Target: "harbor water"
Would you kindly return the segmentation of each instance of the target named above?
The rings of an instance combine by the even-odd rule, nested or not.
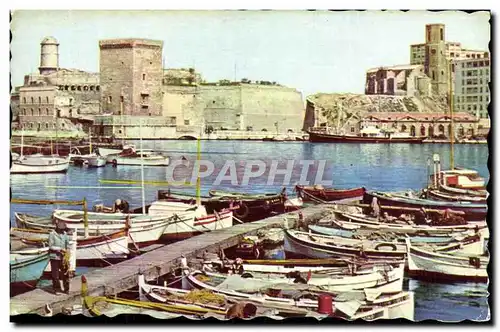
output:
[[[269,183],[269,165],[276,160],[280,169],[285,168],[289,160],[293,161],[293,169],[290,181],[285,185],[290,193],[301,174],[300,161],[325,160],[323,179],[330,180],[335,188],[364,187],[368,190],[390,191],[417,190],[424,188],[432,171],[432,157],[435,152],[440,155],[443,169],[449,169],[450,146],[446,144],[320,144],[305,142],[218,141],[201,141],[201,158],[212,162],[216,166],[213,174],[201,180],[202,195],[207,195],[210,189],[233,191],[258,192],[277,192],[284,187],[283,176],[276,175],[274,182]],[[140,183],[126,184],[111,184],[100,181],[105,180],[141,180],[141,166],[114,166],[108,165],[102,168],[91,168],[72,166],[66,174],[11,175],[11,197],[20,198],[58,200],[80,200],[86,198],[90,207],[100,203],[110,206],[118,197],[127,200],[132,208],[139,207],[142,203]],[[438,284],[408,280],[408,289],[415,292],[415,320],[437,319],[447,321],[484,320],[489,317],[487,284]],[[476,170],[488,181],[489,175],[488,166],[488,145],[455,145],[454,154],[455,165]],[[158,150],[173,160],[184,158],[191,164],[196,160],[197,141],[143,141],[143,148]],[[50,215],[54,208],[78,209],[78,207],[20,205],[11,204],[11,225],[15,225],[14,212],[21,212],[41,216]],[[262,176],[250,179],[249,185],[241,185],[245,164],[249,160],[260,160],[268,167]],[[228,180],[214,186],[218,173],[228,161],[235,161],[238,183],[232,183]],[[144,177],[145,181],[167,181],[167,171],[165,167],[144,167]],[[165,185],[146,185],[145,190],[145,204],[155,201],[159,189],[166,189]],[[178,166],[173,174],[176,179],[185,177],[191,181],[191,171]],[[185,185],[170,189],[177,192],[195,193],[195,187]],[[315,165],[309,168],[308,178],[312,183],[321,167]],[[140,142],[130,142],[138,147]]]

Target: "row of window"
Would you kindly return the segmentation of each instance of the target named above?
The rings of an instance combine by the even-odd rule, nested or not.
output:
[[[46,99],[44,100],[46,104],[47,104],[51,103],[49,102],[49,98],[48,96],[44,98]],[[38,104],[42,104],[42,97],[39,96],[38,99]],[[28,103],[27,102],[27,98],[25,97],[23,97],[22,102],[24,104]],[[34,104],[35,102],[35,98],[33,97],[30,98],[31,104]]]
[[[465,111],[467,110],[468,111],[483,110],[487,110],[487,106],[482,107],[484,106],[482,104],[476,105],[477,104],[467,105],[462,104],[460,105],[456,105],[457,109]]]
[[[469,88],[462,87],[462,93],[463,95],[467,94],[478,93],[483,93],[484,90],[484,93],[489,93],[489,89],[488,86],[485,86],[483,90],[483,87],[467,87]],[[486,97],[488,99],[489,99],[487,95]],[[478,89],[480,90],[477,90]]]
[[[29,129],[43,129],[41,128],[50,129],[56,129],[56,123],[52,123],[52,125],[51,126],[48,122],[42,123],[36,123],[30,122],[25,124],[24,128]],[[61,128],[65,128],[65,124],[61,122],[60,127]]]
[[[98,85],[94,86],[94,85],[87,86],[87,85],[82,86],[78,85],[79,86],[71,85],[72,86],[66,85],[59,85],[58,88],[61,91],[90,91],[95,92],[100,91],[100,86]]]
[[[463,62],[462,64],[462,68],[468,68],[489,66],[490,65],[490,61],[488,60],[484,60],[486,61],[480,61],[466,62],[468,63]]]
[[[469,85],[481,85],[486,84],[486,86],[489,82],[489,79],[484,79],[484,81],[482,77],[480,78],[473,78],[465,80],[462,80],[462,86]]]
[[[481,69],[478,70],[480,71],[476,70],[469,70],[465,71],[465,75],[463,75],[469,77],[474,76],[478,76],[479,73],[479,76],[483,76],[483,70]],[[487,77],[489,74],[489,69],[485,69],[484,73]]]
[[[38,108],[38,110],[32,109],[29,110],[24,108],[20,111],[20,115],[24,115],[29,116],[27,115],[36,116],[47,116],[51,115],[50,112],[50,111],[47,107],[44,112],[42,109]]]
[[[458,103],[463,102],[461,103],[470,102],[483,102],[483,97],[482,95],[478,96],[477,95],[473,96],[460,96],[456,97],[456,102]],[[489,96],[485,96],[484,101],[489,102]]]

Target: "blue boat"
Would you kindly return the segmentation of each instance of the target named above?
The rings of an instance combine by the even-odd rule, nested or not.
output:
[[[49,262],[49,255],[48,250],[28,250],[26,251],[18,251],[10,253],[10,282],[11,296],[15,293],[17,294],[35,288]]]

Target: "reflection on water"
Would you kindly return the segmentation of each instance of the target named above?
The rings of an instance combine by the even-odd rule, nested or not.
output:
[[[326,160],[325,178],[332,178],[335,187],[344,188],[363,186],[372,190],[392,191],[410,189],[418,190],[425,186],[429,172],[426,161],[435,153],[440,153],[444,169],[449,167],[449,146],[445,144],[424,144],[420,145],[398,144],[323,144],[304,142],[285,142],[281,143],[241,141],[202,141],[202,158],[214,162],[216,169],[220,169],[227,160],[234,160],[236,165],[244,165],[245,160],[262,160],[268,167],[274,159],[281,162],[279,167],[283,169],[285,160],[294,160],[297,166],[299,160]],[[109,165],[103,168],[93,169],[71,166],[67,174],[27,175],[11,175],[12,198],[79,200],[86,198],[90,206],[103,202],[109,206],[117,198],[122,198],[128,201],[133,208],[141,205],[141,192],[140,188],[130,189],[113,189],[81,188],[87,186],[112,186],[108,184],[100,184],[99,179],[114,179],[141,180],[141,168],[136,166],[119,166],[114,168]],[[488,315],[488,308],[486,300],[486,286],[473,284],[449,285],[427,283],[410,280],[409,287],[416,292],[415,318],[419,320],[428,319],[456,320],[469,319],[485,319]],[[455,145],[455,164],[477,170],[486,180],[489,176],[487,165],[489,147],[485,145]],[[174,160],[184,157],[193,163],[196,158],[197,141],[143,141],[144,148],[160,150]],[[229,190],[238,190],[250,192],[276,192],[282,188],[283,176],[277,176],[274,185],[266,186],[267,176],[252,180],[247,187],[231,187],[229,182],[223,182],[218,186],[212,186],[217,174],[202,180],[202,194],[207,194],[210,189]],[[12,204],[11,209],[11,223],[14,223],[13,212],[21,212],[39,215],[49,215],[57,206],[37,206]],[[145,167],[144,172],[145,180],[166,181],[166,167]],[[145,192],[147,202],[155,201],[158,189],[164,189],[164,186],[147,186]],[[186,175],[190,178],[191,173],[180,167],[176,169],[175,178]],[[294,168],[290,190],[300,175],[300,169]],[[195,193],[195,187],[182,187],[174,190]],[[76,186],[80,188],[66,189],[51,189],[47,186]],[[238,171],[240,182],[243,170],[241,167]],[[278,257],[283,257],[280,251],[273,253]],[[309,179],[313,179],[315,174],[311,173]],[[63,207],[74,209],[79,207]]]

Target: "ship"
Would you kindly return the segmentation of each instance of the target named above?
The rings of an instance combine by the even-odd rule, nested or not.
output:
[[[359,135],[334,134],[326,127],[315,127],[308,130],[309,138],[309,142],[326,143],[410,143],[419,144],[423,142],[424,138],[411,136],[407,133],[398,133],[389,131],[385,131],[375,127],[369,126],[361,129]]]

